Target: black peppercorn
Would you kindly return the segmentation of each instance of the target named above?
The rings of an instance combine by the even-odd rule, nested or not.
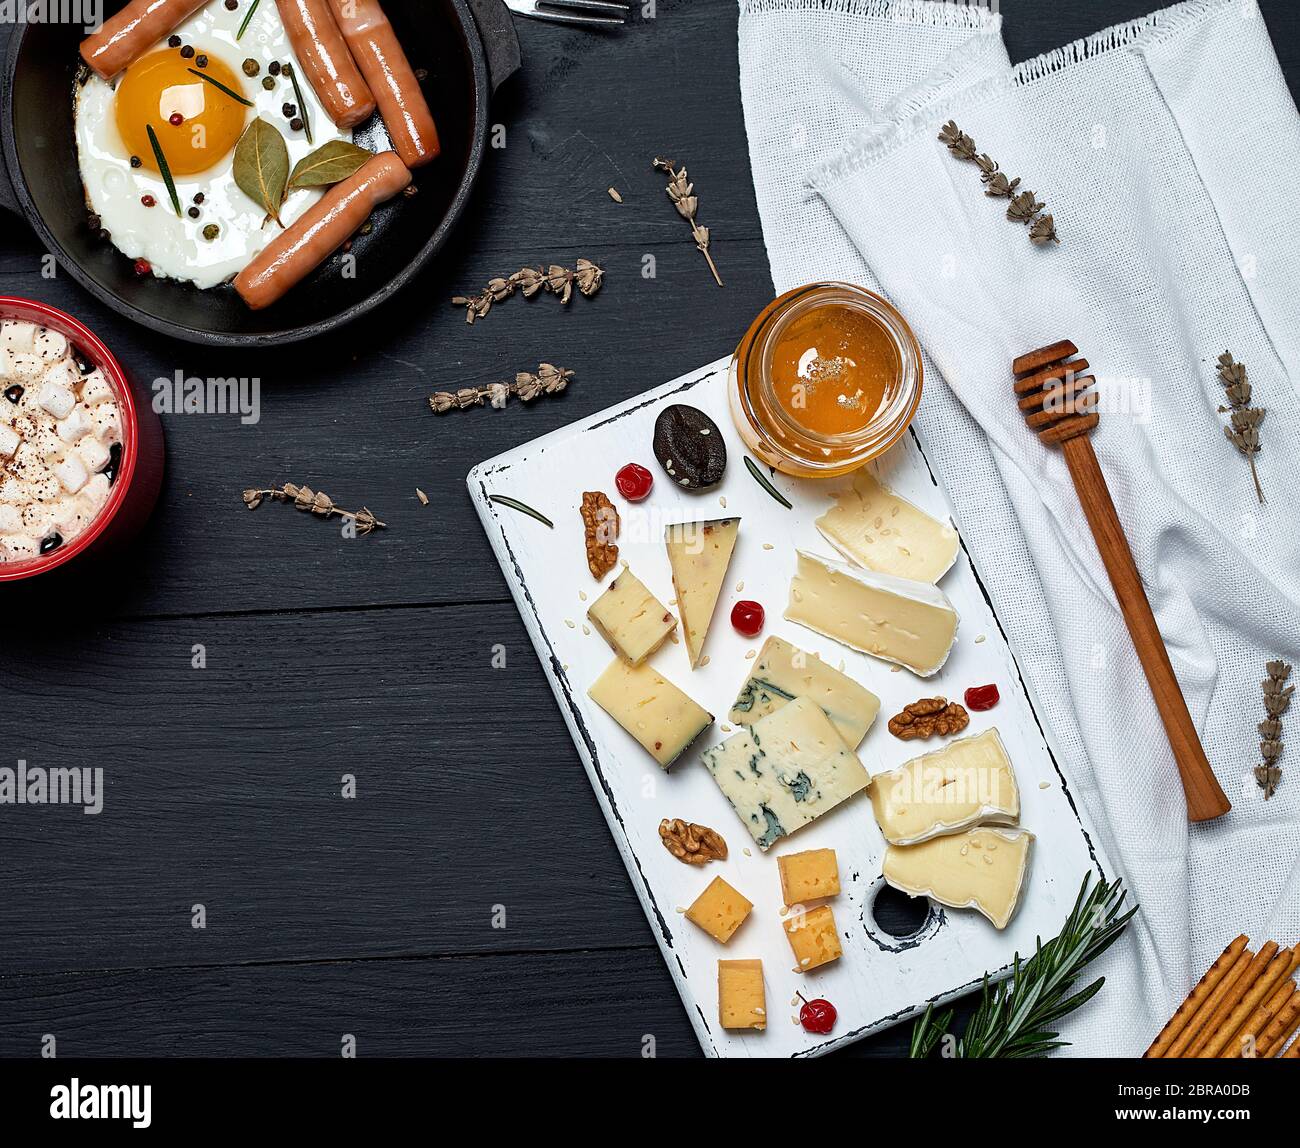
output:
[[[139,156],[133,154],[130,158],[130,166],[134,169],[139,169],[142,165],[142,161]]]
[[[263,77],[262,84],[263,88],[269,91],[274,89],[276,85],[274,80],[271,76]]]
[[[287,62],[282,65],[282,72],[287,77],[292,77],[293,73],[293,66]]]
[[[304,126],[302,119],[298,118],[295,118],[290,121],[290,128],[294,131],[301,131]]]
[[[297,116],[297,107],[292,103],[285,103],[282,107],[282,114],[287,118],[292,118]]]
[[[205,199],[204,193],[200,191],[193,196],[193,202],[196,204],[202,204]]]
[[[195,60],[196,66],[201,69],[206,68],[209,62],[208,57],[204,54],[199,54]]]
[[[101,229],[98,234],[98,238],[104,242],[109,242],[111,239],[111,232],[107,229]]]
[[[198,219],[201,213],[198,207],[191,206],[186,213],[193,219]]]
[[[268,66],[268,70],[271,75],[277,76],[281,73],[282,67],[279,61],[272,61]]]
[[[202,234],[205,240],[212,241],[218,237],[220,230],[217,224],[209,224],[204,227]]]
[[[238,6],[238,0],[225,0],[225,8],[230,11],[236,10]]]
[[[102,224],[101,217],[93,213],[88,216],[87,222],[88,228],[91,232],[97,232],[101,230]]]
[[[189,45],[185,45],[180,52],[182,58],[189,59],[195,57],[195,50],[193,46]]]
[[[244,74],[250,77],[254,77],[258,75],[260,71],[260,64],[256,59],[249,58],[244,61],[242,66]]]
[[[168,40],[168,45],[173,48],[177,48],[181,46],[182,40],[179,35],[171,35]]]

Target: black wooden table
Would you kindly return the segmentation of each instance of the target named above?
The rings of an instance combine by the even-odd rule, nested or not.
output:
[[[168,472],[158,512],[129,558],[95,580],[0,588],[0,765],[103,766],[106,807],[96,818],[69,807],[0,807],[0,1055],[37,1056],[52,1035],[59,1055],[336,1055],[350,1033],[360,1055],[640,1055],[648,1034],[660,1056],[698,1055],[692,1032],[464,488],[465,472],[484,459],[726,354],[772,292],[750,178],[737,78],[736,5],[730,0],[657,0],[657,16],[606,36],[520,19],[525,64],[495,107],[506,145],[490,151],[466,222],[446,255],[396,302],[337,338],[271,353],[202,350],[127,327],[63,276],[42,277],[42,250],[13,218],[0,215],[0,293],[33,297],[80,315],[146,380],[184,375],[261,379],[261,421],[244,426],[236,415],[165,415]],[[1006,43],[1017,60],[1147,11],[1155,0],[1003,0]],[[511,301],[471,328],[449,297],[530,263],[571,263],[582,255],[606,268],[607,284],[595,299]],[[503,380],[543,360],[575,370],[577,380],[562,398],[434,418],[424,400],[432,391]],[[240,490],[289,480],[313,485],[347,508],[369,505],[390,529],[360,540],[279,505],[245,510]],[[726,287],[715,287],[649,163],[659,153],[689,165]],[[1300,19],[1289,0],[1264,4],[1274,43],[1294,86],[1300,71]],[[906,1028],[856,1046],[855,1054],[890,1055],[905,1049]]]

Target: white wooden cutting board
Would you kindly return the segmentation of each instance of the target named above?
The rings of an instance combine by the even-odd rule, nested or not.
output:
[[[1104,876],[1108,867],[1045,741],[1011,652],[965,551],[940,583],[961,616],[957,642],[943,670],[927,680],[850,650],[782,618],[797,547],[836,558],[813,524],[848,479],[817,482],[772,476],[795,509],[782,508],[746,471],[741,443],[728,413],[726,359],[479,465],[467,476],[468,487],[658,942],[706,1054],[733,1057],[818,1055],[976,987],[986,971],[1004,975],[1013,958],[1058,932],[1089,869]],[[972,713],[968,736],[996,724],[1015,767],[1022,795],[1021,824],[1037,835],[1020,910],[1002,933],[975,911],[934,907],[919,933],[902,939],[886,934],[872,917],[885,844],[864,793],[762,854],[700,760],[700,751],[726,738],[725,717],[754,664],[745,655],[773,633],[823,657],[882,698],[881,713],[857,752],[870,773],[886,771],[944,741],[901,742],[886,731],[887,718],[918,697],[940,695],[959,701],[968,686],[997,682],[1002,701],[987,713]],[[739,540],[705,648],[708,664],[691,671],[684,644],[668,643],[650,660],[656,668],[719,719],[665,774],[637,743],[587,697],[587,689],[614,655],[597,632],[585,632],[586,610],[602,590],[587,570],[579,505],[586,489],[608,493],[621,515],[620,556],[663,603],[674,599],[662,528],[669,523],[739,515]],[[798,972],[781,923],[777,854],[824,847],[837,851],[843,892],[831,902],[844,949],[841,960],[807,974]],[[707,411],[726,436],[730,462],[720,487],[692,494],[672,484],[655,461],[650,443],[658,410],[680,401]],[[729,1032],[718,1024],[716,963],[720,959],[763,959],[769,1023],[766,1032]],[[874,465],[879,479],[938,518],[952,513],[912,435]],[[719,874],[754,903],[754,911],[725,947],[684,919],[682,911]],[[730,857],[699,868],[680,863],[661,845],[657,827],[665,816],[711,825],[727,839]],[[839,1017],[830,1036],[810,1036],[797,1022],[797,991],[832,1001]],[[613,476],[627,462],[640,462],[656,476],[652,495],[632,505],[617,495]],[[759,639],[744,638],[729,625],[731,606],[741,598],[760,601],[768,622]],[[552,519],[554,529],[488,498],[495,493],[521,500]]]

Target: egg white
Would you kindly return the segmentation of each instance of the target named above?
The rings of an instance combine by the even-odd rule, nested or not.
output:
[[[76,93],[75,124],[80,169],[89,207],[111,234],[111,243],[128,258],[148,260],[155,276],[189,281],[206,290],[238,274],[281,230],[273,221],[264,224],[265,211],[238,188],[233,179],[233,150],[206,171],[174,180],[183,216],[177,219],[162,177],[146,168],[130,168],[130,155],[117,130],[114,111],[114,84],[93,75]],[[245,96],[257,106],[245,109],[247,125],[258,115],[277,127],[287,142],[291,165],[330,140],[352,140],[352,132],[338,129],[323,109],[295,57],[275,3],[262,0],[242,38],[235,38],[252,0],[245,0],[232,12],[219,0],[213,0],[174,31],[198,53],[223,61],[241,80]],[[321,190],[293,191],[280,214],[289,226],[323,195]],[[288,77],[277,76],[274,90],[264,90],[262,82],[272,61],[293,62],[302,94],[301,104]],[[299,104],[310,117],[314,143],[308,144],[305,132],[291,132],[281,109],[284,103]],[[248,57],[258,61],[262,69],[256,77],[245,77],[241,66]],[[205,195],[198,220],[186,215],[198,191]],[[216,240],[206,240],[201,233],[209,223],[221,228]],[[157,205],[145,208],[140,198],[152,194]],[[165,37],[150,52],[167,47]]]

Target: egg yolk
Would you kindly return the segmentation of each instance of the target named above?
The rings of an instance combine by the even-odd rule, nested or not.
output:
[[[244,130],[246,107],[195,72],[204,74],[243,96],[241,82],[231,69],[214,56],[209,56],[206,68],[196,68],[193,57],[185,59],[174,49],[149,53],[127,69],[115,93],[115,121],[122,140],[131,155],[139,157],[144,167],[156,172],[160,170],[146,127],[152,126],[173,176],[191,175],[208,169],[233,150]]]

